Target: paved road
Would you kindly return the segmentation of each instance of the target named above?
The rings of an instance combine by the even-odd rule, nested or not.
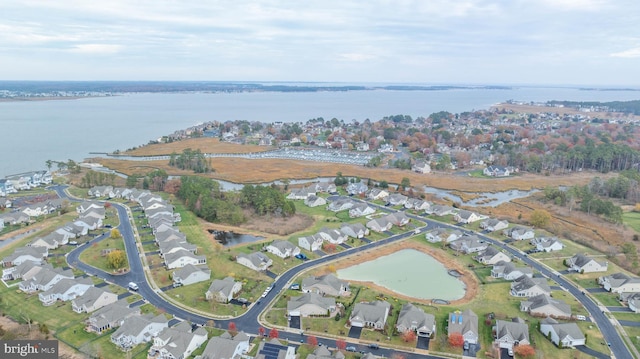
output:
[[[77,257],[87,245],[81,246],[70,253],[67,258],[69,264],[80,269],[126,288],[128,282],[133,281],[140,287],[139,292],[149,303],[179,318],[204,326],[210,319],[214,319],[218,327],[226,328],[231,321],[236,322],[237,328],[248,333],[257,333],[260,326],[258,319],[263,307],[272,301],[283,288],[287,288],[289,283],[299,272],[316,265],[342,258],[356,253],[410,237],[414,235],[413,231],[397,234],[376,242],[369,243],[359,247],[328,255],[311,261],[307,261],[290,269],[275,279],[272,290],[252,306],[242,315],[231,320],[221,320],[189,312],[168,302],[152,289],[146,280],[141,259],[139,255],[133,230],[126,207],[112,202],[117,211],[121,222],[118,228],[123,237],[131,270],[128,274],[120,276],[113,276],[80,262]],[[534,268],[546,277],[550,278],[563,288],[568,291],[581,302],[599,327],[606,341],[611,344],[610,348],[615,358],[632,358],[631,354],[609,319],[604,313],[604,308],[599,308],[592,300],[566,279],[558,272],[549,269],[538,262],[531,259],[520,251],[479,233],[475,233],[480,238],[496,246],[501,247],[518,259]],[[441,227],[459,230],[458,226],[450,225],[416,215],[406,214],[413,219],[428,224],[420,228],[422,233],[427,228]],[[303,339],[300,333],[296,334],[281,332],[279,337],[298,342]],[[62,186],[53,187],[61,197],[68,197]],[[320,343],[330,346],[335,346],[335,341],[319,338]],[[380,348],[375,354],[389,356],[393,352]],[[412,353],[406,353],[405,357],[409,358],[418,357],[431,357]],[[384,211],[391,212],[388,207],[373,205]],[[356,343],[348,343],[360,348]],[[97,238],[91,242],[101,240]]]

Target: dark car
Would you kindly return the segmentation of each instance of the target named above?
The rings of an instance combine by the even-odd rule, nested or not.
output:
[[[345,348],[346,351],[351,352],[356,352],[356,348],[353,346],[349,346]]]
[[[379,345],[375,343],[372,343],[367,346],[371,349],[379,349]]]

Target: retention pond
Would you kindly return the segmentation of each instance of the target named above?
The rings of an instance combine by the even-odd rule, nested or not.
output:
[[[394,292],[409,297],[421,299],[441,299],[447,301],[461,299],[465,294],[465,284],[459,279],[449,274],[444,265],[429,255],[414,249],[404,249],[394,253],[346,268],[338,270],[336,274],[341,279],[362,282],[370,282]]]

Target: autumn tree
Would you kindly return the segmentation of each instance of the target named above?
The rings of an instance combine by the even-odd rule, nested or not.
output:
[[[228,325],[228,330],[231,335],[234,336],[237,334],[237,326],[235,322],[229,322]]]
[[[110,232],[110,238],[112,239],[116,239],[121,238],[121,234],[117,228],[113,228]]]
[[[519,357],[526,358],[533,358],[535,355],[535,350],[532,346],[528,345],[519,345],[515,346],[514,351]]]
[[[259,331],[259,334],[262,338],[266,332],[265,328],[264,327],[260,327],[258,331]]]
[[[549,222],[551,218],[551,215],[546,210],[538,209],[532,212],[530,221],[532,225],[538,228],[542,228],[546,226]]]
[[[277,338],[279,337],[279,333],[277,329],[273,328],[269,331],[269,338]]]
[[[464,343],[464,339],[461,333],[453,332],[455,333],[450,333],[448,337],[448,342],[450,346],[455,347],[462,347]]]
[[[107,254],[106,259],[108,264],[110,268],[117,269],[121,268],[125,265],[126,261],[126,256],[124,251],[120,250],[114,250]]]
[[[406,331],[402,333],[402,339],[407,343],[415,341],[417,337],[415,332],[412,330],[406,330]]]
[[[322,246],[323,251],[327,253],[333,253],[335,252],[337,247],[336,244],[327,242],[324,242],[324,243]]]
[[[345,349],[347,344],[345,340],[339,339],[337,340],[336,341],[336,346],[339,350],[343,350]]]
[[[318,344],[318,342],[317,337],[313,336],[308,336],[307,339],[307,344],[312,347],[316,347]]]

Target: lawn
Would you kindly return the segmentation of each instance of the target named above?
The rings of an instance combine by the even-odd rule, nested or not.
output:
[[[109,272],[115,270],[108,264],[107,255],[103,254],[102,251],[115,250],[120,250],[125,251],[124,239],[122,238],[107,238],[99,242],[95,242],[80,255],[80,260],[85,263],[89,264],[104,271]],[[125,263],[121,268],[129,269],[128,259],[125,254]]]
[[[635,232],[640,233],[640,212],[627,212],[623,213],[623,223],[627,226],[631,227]]]

